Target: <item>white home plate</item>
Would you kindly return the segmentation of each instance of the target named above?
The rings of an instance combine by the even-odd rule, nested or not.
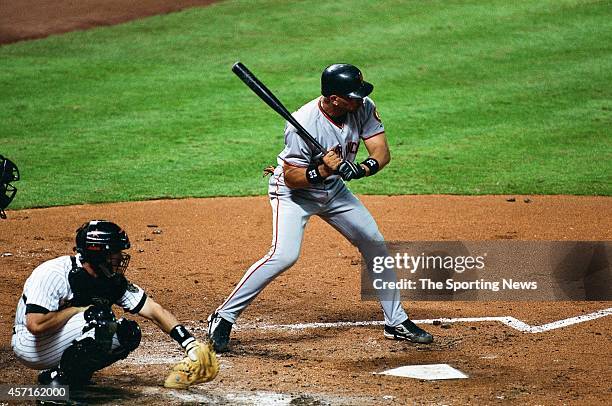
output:
[[[428,365],[412,365],[404,366],[374,374],[398,376],[418,379],[431,380],[460,379],[468,378],[468,376],[460,371],[446,364],[432,364]]]

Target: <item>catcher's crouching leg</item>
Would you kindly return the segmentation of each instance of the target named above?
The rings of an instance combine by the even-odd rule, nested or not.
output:
[[[120,345],[110,351],[92,337],[87,337],[75,342],[68,348],[63,353],[60,363],[60,369],[63,375],[70,385],[83,385],[89,382],[94,372],[102,369],[126,357],[139,346],[141,339],[141,330],[137,323],[134,321],[123,318],[117,321],[117,327],[116,334]]]
[[[186,346],[186,355],[183,360],[174,366],[164,383],[165,388],[185,389],[192,385],[211,381],[216,377],[219,371],[219,365],[216,354],[210,342],[204,344],[196,340]]]

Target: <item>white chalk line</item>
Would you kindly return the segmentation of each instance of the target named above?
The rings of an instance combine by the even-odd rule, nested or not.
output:
[[[539,333],[561,328],[611,315],[612,315],[612,308],[608,308],[602,310],[557,321],[537,326],[533,326],[526,323],[511,316],[483,317],[447,318],[431,319],[411,320],[417,324],[433,324],[434,322],[449,323],[458,323],[463,322],[467,323],[478,322],[500,322],[519,331],[529,333]],[[256,325],[244,325],[236,326],[236,330],[248,330],[252,329],[275,330],[294,330],[356,327],[365,326],[380,326],[384,325],[384,321],[359,321],[355,322],[306,323],[290,324]]]
[[[444,323],[500,322],[516,330],[526,333],[541,333],[585,322],[612,315],[612,307],[587,314],[560,320],[537,326],[532,326],[511,316],[447,318],[412,320],[417,324],[433,324],[435,320]],[[384,321],[358,321],[356,322],[306,323],[288,324],[245,324],[236,326],[235,330],[257,330],[296,331],[310,329],[343,328],[348,328],[366,326],[384,326]],[[182,355],[173,350],[174,346],[157,343],[157,349],[162,351],[157,354],[139,350],[140,355],[124,362],[142,364],[169,364],[177,362]],[[199,327],[196,322],[189,323],[196,326],[189,328],[194,331],[205,330],[205,327]]]
[[[196,386],[187,391],[177,390],[162,390],[155,388],[145,391],[146,394],[155,395],[160,395],[187,403],[211,404],[251,405],[271,406],[280,405],[290,405],[293,397],[286,394],[266,391],[226,393],[220,395],[211,393],[209,389],[205,390]]]

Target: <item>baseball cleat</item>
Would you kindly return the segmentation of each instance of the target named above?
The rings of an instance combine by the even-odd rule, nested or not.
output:
[[[44,370],[39,373],[38,378],[38,383],[42,385],[59,386],[68,385],[68,380],[61,371],[57,367],[52,369]]]
[[[213,345],[214,350],[218,353],[227,352],[229,344],[231,331],[233,324],[223,318],[217,313],[215,312],[208,317],[208,336]]]
[[[410,320],[409,319],[394,327],[385,325],[384,330],[384,334],[385,338],[396,340],[406,340],[415,343],[428,344],[433,341],[433,336],[429,333],[420,328]]]

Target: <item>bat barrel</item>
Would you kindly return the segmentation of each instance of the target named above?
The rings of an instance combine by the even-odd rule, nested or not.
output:
[[[303,128],[285,107],[264,84],[257,79],[257,78],[245,65],[238,61],[232,67],[232,71],[255,93],[269,106],[296,128],[300,136],[309,142],[318,150],[319,154],[325,154],[326,150],[321,145],[307,130]]]

